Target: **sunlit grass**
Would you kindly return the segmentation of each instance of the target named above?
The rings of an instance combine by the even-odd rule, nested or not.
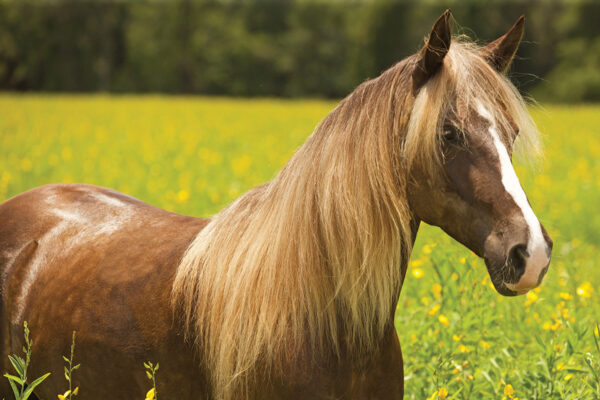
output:
[[[600,355],[594,340],[594,324],[600,317],[598,246],[600,242],[600,107],[552,107],[533,113],[544,135],[545,157],[531,168],[519,163],[516,168],[533,208],[555,241],[552,266],[541,288],[518,298],[503,298],[492,289],[483,262],[436,228],[422,226],[399,303],[396,324],[405,356],[406,398],[509,399],[584,399],[600,397],[597,377]],[[210,216],[251,187],[269,180],[335,105],[335,101],[245,100],[171,97],[24,96],[2,95],[0,101],[0,201],[34,187],[52,182],[81,182],[114,188],[160,207],[189,215]]]

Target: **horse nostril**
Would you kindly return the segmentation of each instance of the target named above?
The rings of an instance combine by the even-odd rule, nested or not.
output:
[[[526,245],[520,244],[512,247],[510,251],[509,250],[508,261],[509,265],[513,266],[519,277],[524,273],[527,260],[529,258],[529,254],[527,251]]]

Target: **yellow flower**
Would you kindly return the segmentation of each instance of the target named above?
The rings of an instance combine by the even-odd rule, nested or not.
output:
[[[463,264],[467,263],[466,262],[466,257],[461,257],[460,259],[460,263]]]
[[[557,352],[561,351],[562,349],[562,345],[560,344],[555,344],[553,347],[554,351]]]
[[[457,273],[454,272],[453,274],[452,272],[451,279],[455,281],[458,280],[459,277]]]
[[[430,316],[434,316],[439,310],[441,307],[441,305],[440,304],[436,304],[432,306],[428,313]]]
[[[144,400],[153,400],[155,397],[155,389],[153,388],[149,390],[146,395],[146,399]]]
[[[177,194],[177,200],[179,203],[183,203],[187,201],[189,199],[190,195],[188,191],[184,190],[180,190]]]
[[[484,349],[489,349],[491,347],[489,343],[483,340],[480,340],[479,345]]]
[[[544,323],[542,327],[545,330],[551,330],[552,328],[552,323],[548,321],[544,322]]]
[[[426,399],[427,400],[434,400],[438,398],[438,390],[436,390],[431,396]]]
[[[573,378],[573,375],[571,374],[567,374],[566,376],[565,374],[564,380],[567,381],[568,381]]]
[[[436,283],[432,286],[432,291],[434,295],[434,297],[439,299],[441,296],[442,291],[442,287],[440,284]]]
[[[528,306],[532,304],[536,301],[538,300],[538,295],[533,291],[529,291],[526,296],[526,299],[525,306]]]
[[[446,326],[450,325],[450,321],[448,319],[445,315],[441,314],[438,318],[439,322]]]
[[[462,344],[461,343],[458,347],[458,351],[461,353],[469,353],[470,351],[468,347]]]
[[[423,259],[417,259],[412,261],[411,261],[410,265],[412,266],[410,267],[419,267],[425,264],[425,260]]]
[[[463,335],[457,336],[459,335],[454,334],[453,336],[453,340],[457,342],[459,342],[462,338],[463,337],[465,336]]]
[[[422,250],[424,254],[430,254],[432,252],[431,247],[430,245],[427,245],[423,246]]]
[[[443,400],[447,397],[448,393],[447,389],[443,387],[439,389],[438,393],[439,399]]]
[[[422,269],[417,267],[418,268],[413,268],[412,273],[413,276],[418,279],[423,277],[424,275],[424,273]]]
[[[557,364],[556,369],[558,371],[563,370],[567,368],[565,364],[561,362]]]
[[[561,292],[559,295],[561,299],[566,300],[571,300],[573,297],[570,293],[566,292]]]
[[[67,399],[70,393],[70,390],[67,390],[63,395],[59,394],[58,397],[59,400],[63,400]]]
[[[591,293],[593,292],[593,288],[591,284],[591,283],[586,281],[579,286],[576,291],[579,296],[583,298],[587,298],[591,297]]]
[[[510,397],[514,394],[514,390],[511,384],[507,384],[504,389],[504,394]]]

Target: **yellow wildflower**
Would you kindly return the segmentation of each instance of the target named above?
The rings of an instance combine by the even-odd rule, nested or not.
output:
[[[528,306],[532,304],[536,301],[538,300],[538,295],[533,291],[529,291],[526,296],[526,299],[525,306]]]
[[[410,264],[412,268],[413,267],[419,267],[425,264],[425,260],[423,259],[415,259],[417,260],[412,260]]]
[[[514,394],[514,390],[511,384],[507,384],[504,389],[504,394],[512,398],[513,394]]]
[[[460,263],[463,264],[467,263],[466,262],[466,257],[461,257],[460,259]]]
[[[450,325],[450,321],[448,319],[445,315],[441,314],[438,318],[439,322],[446,326]]]
[[[177,201],[180,203],[184,203],[189,199],[190,195],[188,191],[184,190],[180,190],[177,194]]]
[[[464,336],[465,335],[461,335],[459,336],[455,334],[453,336],[453,340],[457,342],[459,342]]]
[[[568,381],[573,378],[573,375],[571,374],[567,374],[566,376],[565,374],[564,380],[567,381]]]
[[[573,297],[570,293],[566,292],[561,292],[559,295],[561,299],[566,300],[571,300]]]
[[[451,279],[455,281],[458,280],[459,277],[457,273],[454,272],[453,274],[452,272]]]
[[[427,400],[434,400],[438,398],[438,392],[440,391],[436,390],[431,396],[426,399]]]
[[[155,389],[153,388],[149,390],[146,395],[146,399],[144,400],[154,400],[155,396]]]
[[[479,345],[484,349],[489,349],[491,347],[489,343],[483,340],[480,340]]]
[[[443,400],[447,397],[448,393],[447,389],[443,387],[439,389],[438,393],[439,399]]]
[[[470,351],[468,347],[462,344],[461,343],[458,347],[458,351],[461,353],[469,353]]]
[[[548,321],[544,322],[544,323],[542,327],[545,330],[551,330],[552,328],[552,323]]]
[[[442,291],[442,287],[440,284],[436,283],[432,286],[432,291],[434,295],[434,297],[439,299],[441,296]]]
[[[425,254],[429,254],[433,251],[432,250],[430,245],[425,245],[424,247],[423,245],[422,252]]]
[[[69,395],[71,392],[72,391],[68,390],[63,394],[59,394],[58,397],[59,400],[63,400],[67,399]]]
[[[441,307],[441,305],[440,304],[436,304],[432,306],[428,313],[430,316],[434,316],[439,310]]]
[[[560,344],[555,344],[553,347],[554,351],[557,352],[561,351],[562,349],[562,345]]]
[[[587,298],[591,297],[591,293],[593,292],[593,288],[591,284],[591,283],[586,281],[579,286],[576,291],[579,296],[583,298]]]
[[[418,268],[413,268],[412,273],[413,276],[418,279],[423,277],[424,275],[424,273],[422,269],[417,267]]]

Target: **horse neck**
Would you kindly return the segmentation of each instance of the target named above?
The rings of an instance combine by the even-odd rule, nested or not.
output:
[[[338,321],[343,321],[338,334],[348,336],[354,344],[365,347],[383,332],[384,327],[392,323],[396,304],[406,269],[406,264],[418,225],[411,226],[405,201],[396,199],[397,192],[385,187],[395,182],[373,182],[374,173],[362,170],[361,163],[366,164],[357,150],[342,147],[331,149],[327,134],[310,138],[266,190],[265,199],[261,206],[262,218],[279,222],[280,228],[275,231],[275,247],[284,253],[282,258],[288,260],[296,258],[298,271],[302,271],[300,291],[320,290],[325,298],[317,300],[325,307],[332,307]],[[305,298],[309,303],[315,299]],[[312,303],[305,308],[311,310]]]

